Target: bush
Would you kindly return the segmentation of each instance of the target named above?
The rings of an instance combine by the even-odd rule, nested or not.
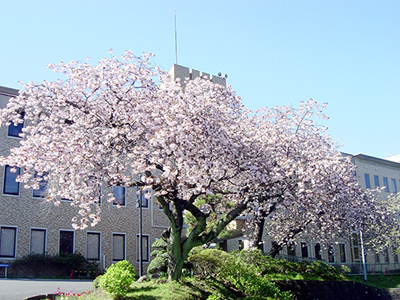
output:
[[[286,260],[275,259],[269,256],[262,255],[261,252],[257,251],[242,250],[236,254],[244,261],[252,264],[257,272],[263,275],[267,275],[268,274],[273,275],[275,274],[286,275],[294,277],[299,274],[306,279],[315,280],[346,280],[346,273],[350,270],[344,266],[336,267],[328,264],[322,261],[315,261],[311,263],[303,261],[299,263],[284,261]]]
[[[275,299],[292,299],[290,292],[283,292],[272,282],[266,277],[261,275],[258,271],[260,267],[245,256],[247,255],[242,255],[240,251],[235,253],[230,254],[224,262],[218,269],[219,275],[227,284],[231,284],[237,289],[242,291],[248,297],[245,299],[266,299],[266,297],[272,297]]]
[[[335,267],[330,265],[325,262],[321,261],[314,261],[314,262],[306,264],[302,264],[303,268],[302,272],[318,277],[323,280],[346,280],[346,273],[349,269],[346,267]]]
[[[135,270],[131,264],[127,261],[123,260],[109,267],[104,275],[102,275],[98,283],[99,287],[106,291],[106,292],[116,300],[119,299],[123,299],[129,291],[130,286],[135,280]]]
[[[265,258],[259,253],[253,252],[234,252],[230,254],[220,250],[210,249],[206,249],[190,257],[189,261],[192,265],[194,274],[205,278],[208,277],[223,283],[223,284],[241,292],[248,299],[265,299],[272,296],[275,299],[291,299],[290,292],[281,292],[278,287],[266,277],[262,276],[260,272],[260,262]],[[208,299],[218,299],[217,294]]]
[[[162,238],[157,240],[152,244],[153,251],[151,252],[151,256],[155,256],[155,257],[150,263],[148,267],[147,272],[149,274],[162,273],[166,273],[167,271],[168,255],[166,248],[167,250],[167,242],[163,239]]]
[[[51,255],[40,255],[36,254],[32,255],[28,255],[17,260],[12,263],[9,273],[9,277],[20,277],[35,278],[39,277],[50,278],[69,278],[73,270],[79,274],[84,274],[85,278],[88,275],[94,279],[94,275],[99,273],[99,266],[95,263],[88,262],[82,255],[78,253],[73,254]]]
[[[167,261],[168,257],[166,254],[162,256],[160,255],[156,256],[150,263],[148,267],[147,272],[149,274],[157,274],[155,273],[163,274],[167,272]]]
[[[221,250],[211,249],[205,249],[189,257],[188,261],[191,265],[192,269],[194,275],[198,275],[202,277],[214,277],[214,278],[218,276],[218,269],[225,261],[229,255],[227,252]]]

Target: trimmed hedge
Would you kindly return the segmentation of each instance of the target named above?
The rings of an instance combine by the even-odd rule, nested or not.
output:
[[[8,275],[9,277],[38,278],[38,277],[45,278],[71,278],[71,276],[78,277],[85,277],[94,278],[101,272],[99,268],[98,264],[87,261],[84,256],[78,253],[72,254],[54,255],[28,255],[20,259],[18,259],[11,264]]]

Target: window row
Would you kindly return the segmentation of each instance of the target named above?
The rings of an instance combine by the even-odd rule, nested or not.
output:
[[[328,244],[326,248],[325,254],[327,254],[326,260],[330,263],[337,263],[358,262],[362,262],[362,254],[360,239],[359,235],[357,233],[353,233],[351,237],[351,247],[346,248],[346,243],[338,243],[336,246],[332,243]],[[319,260],[325,259],[323,256],[323,252],[320,243],[314,243],[310,244],[306,242],[300,242],[299,246],[292,244],[286,246],[286,252],[287,256],[306,258],[305,259],[311,258]],[[376,253],[374,256],[375,263],[399,263],[398,253],[397,255],[394,250],[392,254],[393,260],[391,261],[388,247],[381,253]],[[244,245],[242,240],[239,240],[239,249],[243,249]],[[277,244],[274,240],[271,244],[272,248]],[[350,250],[350,254],[346,252]],[[348,260],[349,256],[352,259]]]
[[[17,228],[10,226],[0,226],[0,258],[16,258],[17,236]],[[101,261],[101,232],[87,232],[86,239],[86,258],[90,260]],[[30,234],[30,254],[46,254],[47,234],[47,230],[45,229],[32,228]],[[126,260],[126,233],[112,233],[112,260],[115,261]],[[59,230],[59,253],[62,254],[74,253],[75,245],[75,232],[71,230]],[[136,240],[137,249],[136,253],[137,261],[139,261],[140,253],[142,253],[141,257],[143,262],[149,262],[150,258],[150,239],[149,235],[142,235],[141,244],[140,243],[140,235],[137,235]]]
[[[397,193],[398,191],[397,184],[397,180],[393,178],[390,178],[390,183],[391,189],[389,186],[389,181],[388,177],[383,176],[382,179],[382,183],[383,183],[382,187],[384,187],[384,191],[390,193],[388,192]],[[370,174],[366,173],[364,173],[364,179],[366,188],[371,188],[371,185]],[[380,177],[377,175],[373,175],[374,187],[374,188],[378,188],[381,187]]]
[[[3,194],[8,195],[14,195],[18,196],[20,192],[20,185],[17,181],[17,176],[20,175],[21,170],[17,167],[13,167],[6,165],[4,173]],[[126,188],[122,186],[113,186],[113,193],[114,199],[113,204],[119,206],[126,206]],[[138,186],[136,192],[138,207],[140,204],[142,208],[149,208],[149,200],[151,197],[151,191],[142,191]],[[35,198],[44,198],[46,186],[46,182],[43,178],[40,182],[38,189],[33,189],[33,194],[31,195]],[[99,203],[101,203],[101,198],[99,195]],[[61,199],[65,201],[68,201],[68,199]]]
[[[303,258],[314,258],[318,260],[323,260],[323,254],[322,249],[320,243],[314,243],[311,249],[309,244],[305,242],[300,242],[300,253],[296,253],[297,249],[295,244],[291,244],[286,247],[287,255],[295,257],[299,256]],[[335,258],[335,249],[333,244],[329,244],[327,248],[327,256],[328,254],[327,261],[331,263],[335,263],[338,257],[340,263],[347,263],[346,249],[346,245],[343,243],[339,243],[338,246],[339,254],[337,258]],[[314,252],[314,256],[312,256],[311,251],[313,247]]]

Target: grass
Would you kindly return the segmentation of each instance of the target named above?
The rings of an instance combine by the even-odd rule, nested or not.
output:
[[[237,299],[241,294],[221,284],[216,281],[200,279],[195,277],[183,277],[180,282],[166,282],[162,280],[152,280],[148,282],[138,283],[131,284],[131,289],[125,300],[196,300],[208,299],[207,298],[210,294],[222,296],[225,299]],[[81,296],[82,297],[72,296],[58,296],[55,300],[111,300],[112,298],[106,294],[100,289],[95,289],[94,291]]]
[[[139,283],[135,283],[131,286],[131,290],[126,298],[128,300],[195,300],[207,299],[208,295],[220,295],[222,299],[236,299],[242,296],[240,293],[227,287],[216,281],[208,279],[200,279],[196,277],[183,277],[180,282],[165,282],[162,280],[152,280],[148,282]],[[396,288],[400,288],[400,275],[372,275],[368,276],[368,281],[364,282],[363,276],[354,275],[347,278],[350,280],[367,284],[376,287],[385,289]],[[65,297],[58,297],[57,300],[112,300],[112,298],[104,293],[101,289],[97,289],[92,292],[81,296],[80,298],[71,296]],[[309,279],[299,273],[295,276],[290,275],[283,276],[275,273],[274,280],[296,280]]]
[[[400,275],[369,275],[367,276],[367,280],[365,283],[364,278],[362,275],[351,275],[353,276],[349,276],[349,280],[351,280],[369,285],[380,288],[385,289],[396,288],[400,288]]]

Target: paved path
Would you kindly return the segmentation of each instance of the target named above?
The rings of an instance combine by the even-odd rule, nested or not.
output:
[[[44,280],[36,279],[38,280],[16,279],[6,279],[2,278],[0,281],[0,300],[22,300],[32,296],[50,294],[54,293],[59,287],[61,291],[66,293],[71,291],[74,293],[80,293],[84,291],[88,291],[92,289],[92,280]]]

